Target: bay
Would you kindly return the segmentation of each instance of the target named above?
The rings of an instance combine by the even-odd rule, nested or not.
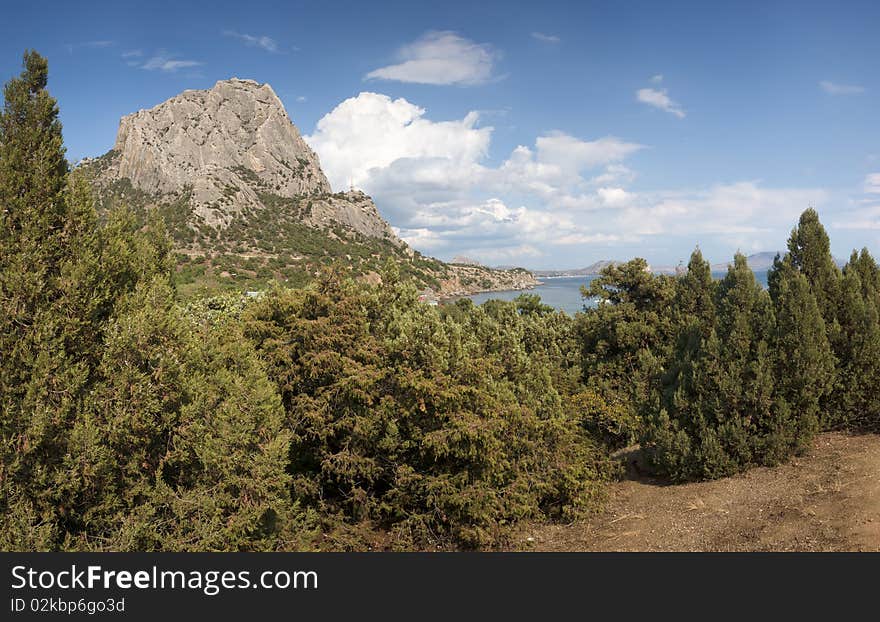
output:
[[[596,307],[596,301],[592,299],[585,301],[582,297],[580,291],[581,286],[588,286],[598,275],[588,276],[543,278],[541,284],[529,290],[524,290],[493,292],[484,292],[468,296],[477,305],[492,299],[511,301],[523,294],[536,294],[540,296],[543,303],[572,315],[587,308]],[[767,270],[755,272],[756,279],[763,287],[767,288]],[[713,272],[713,277],[717,279],[723,278],[725,272]]]

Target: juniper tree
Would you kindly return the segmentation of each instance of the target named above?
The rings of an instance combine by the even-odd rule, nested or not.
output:
[[[650,460],[662,472],[678,480],[721,477],[756,464],[772,464],[785,455],[784,444],[776,437],[779,427],[789,418],[788,407],[775,388],[772,349],[776,321],[770,297],[757,282],[743,255],[738,253],[724,278],[718,286],[715,297],[716,323],[706,334],[692,330],[685,345],[677,349],[674,364],[679,371],[668,382],[660,407],[647,426],[644,441]]]
[[[866,250],[860,254],[854,252],[843,272],[838,314],[842,339],[845,346],[842,352],[834,394],[830,400],[835,417],[830,423],[834,426],[860,430],[880,430],[880,319],[878,311],[878,295],[875,287],[876,265]]]
[[[700,321],[707,329],[715,324],[715,304],[714,297],[717,284],[712,277],[710,264],[703,257],[700,249],[696,249],[691,256],[685,273],[676,282],[676,288],[674,304],[674,312],[677,316],[677,322],[681,325],[688,324],[692,319]]]
[[[648,452],[650,461],[674,480],[686,480],[707,476],[707,468],[725,472],[729,469],[722,457],[708,458],[714,432],[707,427],[706,413],[717,412],[720,347],[715,330],[716,314],[715,292],[718,286],[712,279],[710,266],[703,258],[699,250],[695,250],[689,262],[687,272],[677,280],[675,303],[670,312],[675,318],[676,331],[675,344],[667,362],[658,399],[652,409],[646,409],[646,422],[642,441]]]
[[[788,252],[792,265],[805,276],[816,298],[818,305],[826,324],[826,329],[834,336],[839,284],[841,274],[830,251],[830,241],[815,209],[809,208],[801,214],[798,224],[792,231],[788,241]]]
[[[775,447],[780,460],[791,452],[803,451],[825,418],[820,409],[824,399],[830,395],[834,381],[834,358],[826,333],[825,324],[815,297],[805,276],[795,269],[788,254],[783,260],[775,262],[768,282],[772,284],[770,294],[774,304],[776,327],[773,354],[776,361],[775,376],[779,396],[788,406],[787,418],[778,417],[766,431],[772,442],[767,442],[767,452]]]
[[[653,275],[645,259],[635,259],[625,264],[608,266],[587,288],[582,288],[582,296],[599,298],[599,305],[576,318],[576,331],[581,345],[583,382],[599,393],[604,401],[623,405],[627,413],[626,419],[637,423],[640,411],[655,398],[657,382],[672,348],[675,322],[670,312],[676,293],[674,278],[663,275]],[[631,434],[637,433],[637,425],[621,441],[628,441]]]
[[[0,513],[17,512],[16,524],[24,526],[27,533],[49,533],[38,526],[64,519],[64,505],[57,496],[56,466],[64,454],[67,430],[89,381],[89,364],[74,352],[93,330],[88,316],[72,316],[67,308],[82,272],[73,265],[77,253],[87,254],[94,241],[90,236],[93,226],[77,195],[67,201],[67,168],[56,101],[47,92],[48,69],[46,59],[29,50],[24,56],[22,73],[4,86],[4,107],[0,115],[0,306],[0,433],[2,437]]]
[[[195,326],[174,304],[173,291],[163,274],[139,281],[134,290],[120,297],[106,331],[97,379],[72,426],[56,489],[65,506],[61,548],[116,550],[259,550],[301,547],[309,532],[295,533],[304,518],[289,501],[287,468],[289,443],[278,393],[233,323],[221,323],[213,327]]]

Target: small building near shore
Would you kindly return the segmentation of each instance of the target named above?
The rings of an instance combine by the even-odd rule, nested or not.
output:
[[[427,288],[418,293],[418,301],[427,304],[434,306],[438,305],[439,299],[436,293],[430,288]]]

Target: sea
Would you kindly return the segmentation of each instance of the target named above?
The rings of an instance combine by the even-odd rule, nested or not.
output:
[[[540,278],[542,284],[529,290],[490,292],[480,293],[468,296],[478,305],[491,299],[511,301],[524,293],[539,295],[543,303],[572,315],[585,309],[595,307],[598,302],[594,299],[583,300],[580,291],[581,286],[588,286],[598,276],[589,276]],[[756,279],[766,288],[767,284],[767,270],[755,272]],[[720,279],[724,277],[725,272],[713,272],[713,278]]]

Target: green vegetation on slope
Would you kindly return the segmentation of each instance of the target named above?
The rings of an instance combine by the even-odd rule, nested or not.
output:
[[[880,319],[880,270],[867,251],[855,253],[841,273],[830,258],[827,236],[812,209],[803,214],[785,256],[777,259],[764,291],[739,255],[720,284],[697,250],[683,277],[653,276],[642,259],[608,267],[585,294],[599,296],[603,304],[571,319],[528,295],[475,307],[468,299],[440,307],[418,303],[418,272],[432,267],[330,226],[331,237],[299,224],[296,213],[308,203],[265,197],[267,209],[212,235],[222,252],[175,266],[166,227],[185,222],[186,202],[155,206],[122,183],[98,214],[87,178],[67,173],[56,102],[48,93],[46,59],[28,51],[21,76],[6,84],[0,122],[0,487],[0,548],[7,550],[244,550],[467,548],[501,546],[518,520],[570,520],[599,507],[605,481],[615,474],[612,451],[639,440],[657,472],[675,481],[719,477],[758,465],[773,465],[807,449],[819,428],[880,431]],[[253,282],[276,282],[254,298],[235,291],[183,299],[178,288],[240,272]],[[279,284],[279,274],[300,261],[304,271],[285,276],[301,288]],[[353,278],[370,270],[382,277],[378,287]],[[255,245],[265,254],[244,255],[238,244]],[[351,256],[344,266],[332,262],[338,253]]]
[[[84,178],[97,187],[96,208],[102,217],[123,205],[132,211],[140,223],[158,220],[164,223],[176,250],[176,279],[181,296],[204,295],[226,290],[239,291],[265,289],[270,283],[280,282],[292,287],[300,287],[312,281],[319,272],[334,264],[344,265],[352,277],[376,275],[389,257],[396,262],[403,277],[421,287],[440,288],[439,279],[450,276],[446,266],[417,252],[409,253],[389,240],[365,236],[337,223],[327,223],[320,227],[305,224],[314,201],[323,198],[317,194],[285,199],[266,189],[258,193],[262,207],[235,214],[228,226],[220,227],[208,224],[192,211],[188,190],[175,197],[157,197],[134,188],[128,179],[119,179],[99,186],[96,182],[102,171],[111,165],[117,154],[112,151],[78,167],[75,176]],[[239,166],[236,171],[259,189],[265,186],[252,171]],[[228,187],[230,193],[238,190]]]
[[[46,90],[46,61],[27,52],[24,73],[6,86],[6,105],[0,117],[0,200],[4,206],[0,252],[2,355],[0,359],[0,516],[0,546],[7,550],[282,550],[318,548],[362,548],[375,541],[386,547],[485,546],[500,543],[514,521],[529,517],[572,517],[595,506],[612,465],[584,417],[566,408],[578,384],[569,319],[529,300],[477,308],[466,301],[445,310],[418,303],[415,285],[402,279],[397,262],[386,262],[381,287],[371,287],[331,268],[306,289],[276,288],[252,300],[233,294],[181,304],[177,301],[169,243],[154,212],[110,207],[100,223],[85,178],[68,176],[55,103]],[[296,238],[299,245],[316,255],[327,247],[308,248],[312,233],[298,228],[283,205],[271,226]]]

